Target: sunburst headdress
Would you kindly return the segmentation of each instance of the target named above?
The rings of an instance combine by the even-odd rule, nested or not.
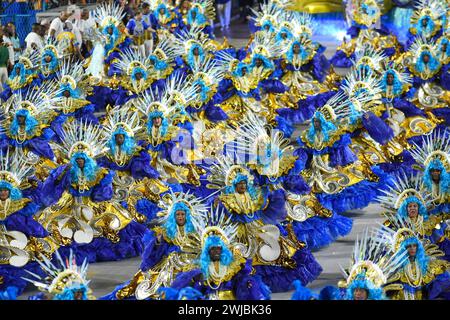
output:
[[[76,153],[81,152],[93,159],[103,154],[106,150],[106,142],[104,138],[104,132],[102,128],[87,121],[74,121],[66,122],[63,127],[62,139],[62,143],[54,146],[64,153],[62,154],[69,159]]]
[[[177,35],[173,38],[174,44],[174,50],[177,55],[181,56],[186,57],[190,54],[191,50],[194,46],[200,47],[205,56],[209,50],[214,48],[213,44],[208,37],[203,31],[202,27],[195,25],[190,28],[190,31],[183,30],[176,34]]]
[[[441,162],[444,168],[448,171],[450,170],[450,133],[448,130],[444,130],[434,129],[431,133],[427,135],[422,137],[422,143],[418,144],[414,142],[412,143],[413,147],[410,151],[412,155],[415,159],[418,164],[424,168],[426,168],[431,164],[437,160]]]
[[[142,129],[140,118],[138,113],[133,111],[130,105],[125,106],[117,106],[107,111],[107,115],[103,124],[103,130],[104,128],[106,138],[109,138],[113,136],[113,134],[119,130],[123,130],[128,136],[133,137]]]
[[[289,48],[285,48],[281,43],[276,41],[276,34],[266,35],[257,33],[250,46],[251,57],[258,55],[263,57],[266,59],[274,59],[279,57],[283,55],[283,53]]]
[[[405,171],[402,171],[395,176],[391,185],[386,189],[381,191],[382,195],[378,196],[377,201],[385,208],[392,212],[399,213],[402,217],[407,217],[406,206],[411,202],[417,202],[419,209],[419,213],[426,218],[427,214],[427,208],[429,208],[431,204],[431,194],[425,189],[420,175],[414,174],[407,175]]]
[[[210,172],[207,178],[209,182],[207,185],[208,188],[213,189],[217,189],[221,190],[227,188],[233,187],[233,185],[238,177],[245,177],[248,183],[252,184],[254,179],[253,175],[245,165],[237,164],[235,160],[229,155],[217,157],[215,162],[211,164]]]
[[[415,27],[416,31],[419,31],[419,35],[430,37],[436,34],[440,29],[443,22],[440,18],[445,17],[446,13],[446,3],[438,0],[418,0],[416,2],[415,9],[410,19],[410,24]],[[425,19],[430,19],[433,26],[433,30],[422,30],[422,21]]]
[[[285,16],[287,21],[289,21],[292,26],[292,31],[295,38],[306,38],[311,39],[317,27],[311,14],[302,12],[291,11],[293,12],[286,12]]]
[[[83,87],[83,80],[85,77],[85,73],[83,68],[83,64],[80,62],[76,62],[72,60],[66,59],[61,64],[60,71],[58,74],[58,79],[61,90],[65,90],[67,89],[71,91],[71,96],[77,98],[81,98],[86,92],[81,92]],[[76,90],[78,94],[73,95]]]
[[[421,65],[422,63],[421,58],[423,54],[428,53],[431,55],[429,64],[431,70],[437,72],[439,69],[440,64],[437,58],[437,48],[433,39],[426,39],[424,36],[420,35],[414,39],[414,41],[408,50],[408,54],[410,57],[407,56],[404,62],[409,68],[413,67],[415,70],[420,71]]]
[[[167,235],[172,238],[175,236],[176,230],[177,228],[175,220],[175,213],[179,210],[185,211],[186,214],[185,235],[196,231],[195,226],[196,220],[202,218],[203,215],[207,214],[208,210],[203,200],[188,192],[187,193],[181,192],[175,192],[171,191],[163,196],[158,205],[164,209],[158,213],[157,223],[165,227]]]
[[[359,66],[364,65],[369,66],[371,70],[379,72],[381,68],[381,62],[385,60],[388,57],[381,51],[376,49],[369,44],[366,44],[355,51],[355,58],[353,62],[354,66],[358,68]]]
[[[35,88],[30,88],[26,91],[15,94],[11,97],[8,103],[0,112],[1,118],[0,123],[2,127],[2,130],[17,130],[11,126],[16,126],[15,121],[15,117],[19,115],[24,116],[27,118],[25,131],[26,130],[28,134],[39,126],[49,123],[56,114],[53,110],[53,106],[57,103],[59,91],[55,81],[46,81],[39,89]]]
[[[18,151],[10,152],[9,147],[4,155],[4,153],[0,151],[0,188],[6,188],[10,190],[10,195],[11,199],[16,200],[20,199],[22,196],[21,191],[21,186],[23,181],[28,177],[34,173],[34,169]]]
[[[289,139],[286,139],[281,131],[274,129],[254,113],[249,110],[243,120],[239,121],[236,127],[238,129],[233,129],[233,136],[237,137],[230,144],[230,148],[226,148],[228,153],[237,155],[239,158],[250,157],[249,164],[257,164],[258,168],[262,165],[266,168],[261,172],[270,177],[279,175],[279,162],[283,156],[289,151],[293,151],[293,147],[290,143]],[[261,156],[261,151],[265,154]]]
[[[447,130],[443,130],[435,129],[429,134],[423,137],[420,145],[414,142],[412,144],[413,148],[409,150],[419,166],[424,172],[423,177],[424,183],[428,190],[432,191],[433,195],[444,202],[450,191],[450,132]],[[438,189],[435,189],[431,174],[431,170],[436,170],[440,171],[440,180]]]
[[[191,245],[193,242],[203,247],[207,240],[211,236],[215,236],[221,239],[224,244],[228,246],[233,246],[237,235],[238,229],[238,225],[232,222],[230,217],[227,216],[223,210],[218,207],[215,208],[211,207],[206,213],[202,215],[197,219],[193,220],[194,225],[197,232],[194,233],[191,241]]]
[[[207,19],[212,20],[214,20],[216,16],[215,14],[215,10],[214,1],[212,0],[193,0],[191,3],[191,9],[196,8],[200,11],[200,13],[204,15]]]
[[[80,266],[77,265],[76,260],[71,249],[69,257],[68,256],[64,261],[58,251],[55,252],[56,259],[56,263],[52,263],[48,258],[42,255],[41,258],[36,260],[39,264],[42,270],[46,273],[45,277],[38,275],[27,270],[24,270],[32,277],[28,278],[23,277],[21,278],[33,284],[40,290],[56,296],[63,294],[65,290],[75,286],[83,286],[87,289],[90,281],[87,278],[88,263],[86,258]]]
[[[156,115],[165,118],[169,118],[176,110],[175,106],[170,106],[170,97],[166,91],[159,92],[158,90],[151,90],[149,89],[143,93],[140,97],[133,99],[130,103],[140,112],[145,116],[149,118]]]
[[[220,81],[224,78],[225,74],[223,70],[216,61],[209,57],[208,57],[202,62],[194,63],[192,70],[193,70],[192,84],[196,87],[196,92],[195,101],[193,101],[193,107],[199,107],[211,99],[213,95],[217,92],[217,87]]]
[[[407,258],[407,253],[393,251],[390,247],[371,238],[367,228],[360,239],[358,236],[353,249],[351,263],[349,269],[345,270],[341,267],[342,271],[346,279],[347,294],[351,300],[353,294],[353,290],[361,287],[368,290],[368,299],[373,300],[382,299],[382,292],[381,288],[388,280],[404,263]]]
[[[251,18],[256,26],[261,27],[261,31],[265,31],[264,27],[268,25],[270,31],[274,31],[278,27],[277,22],[283,14],[283,10],[276,6],[271,2],[267,2],[265,3],[261,3],[258,11],[251,8],[250,9],[253,14]]]
[[[112,25],[117,27],[121,24],[124,17],[125,13],[122,7],[116,4],[107,3],[103,3],[96,7],[96,8],[92,13],[93,18],[102,29],[107,26]]]
[[[362,69],[352,68],[351,72],[347,75],[342,84],[341,88],[350,99],[362,97],[361,100],[365,100],[366,102],[370,102],[370,104],[363,104],[360,106],[365,108],[370,106],[377,105],[381,103],[381,91],[382,93],[381,81],[374,73],[373,71]]]
[[[151,68],[149,58],[143,55],[142,55],[140,51],[136,49],[126,49],[120,53],[120,58],[115,61],[114,65],[120,70],[122,74],[126,75],[131,78],[138,70],[143,74],[143,78],[145,79],[149,76],[147,71]]]
[[[196,88],[191,84],[192,77],[186,76],[180,72],[174,72],[167,80],[165,86],[164,91],[168,101],[169,106],[177,105],[178,107],[182,107],[184,108],[190,105],[195,99],[196,93]]]

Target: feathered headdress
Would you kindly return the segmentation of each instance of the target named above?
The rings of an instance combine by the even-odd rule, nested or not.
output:
[[[85,76],[85,73],[83,68],[83,64],[80,62],[76,62],[66,59],[61,64],[60,71],[58,74],[58,79],[60,86],[61,90],[69,89],[72,93],[79,89],[83,89],[82,82]],[[80,96],[76,98],[81,98]]]
[[[75,153],[80,152],[84,153],[91,158],[94,158],[102,154],[106,151],[106,141],[104,138],[104,132],[101,127],[93,124],[87,121],[73,121],[67,122],[63,125],[62,143],[54,146],[62,151],[65,156],[70,159]]]
[[[214,20],[216,15],[215,14],[215,10],[214,1],[212,0],[193,0],[191,4],[191,10],[194,8],[198,8],[201,14],[202,14],[210,20]]]
[[[193,102],[193,107],[199,107],[210,99],[216,93],[218,84],[224,77],[224,72],[222,68],[212,59],[208,56],[203,62],[195,63],[192,69],[193,75],[192,82],[196,89],[196,94],[195,99]]]
[[[437,53],[437,49],[434,40],[428,39],[421,35],[415,37],[414,41],[409,48],[408,51],[414,58],[415,61],[419,60],[423,52],[428,52],[434,57],[436,57]]]
[[[148,72],[151,66],[148,57],[142,55],[140,51],[136,49],[132,49],[128,48],[120,53],[119,59],[114,62],[115,67],[116,67],[120,70],[122,74],[126,75],[131,78],[137,72],[143,73],[143,78],[149,77]]]
[[[121,106],[117,106],[109,110],[105,119],[105,123],[103,125],[104,132],[107,139],[111,138],[115,132],[119,130],[123,130],[128,136],[133,137],[142,129],[140,118],[138,113],[131,110],[129,104],[127,107]]]
[[[247,167],[244,165],[236,164],[233,158],[228,155],[226,156],[217,158],[216,162],[212,163],[210,169],[210,173],[207,178],[210,183],[206,187],[213,189],[221,189],[232,186],[235,180],[238,176],[245,176],[248,182],[252,182],[254,178]]]
[[[205,55],[208,50],[213,49],[212,43],[208,37],[203,31],[202,27],[194,25],[190,29],[189,31],[183,30],[177,33],[173,40],[174,42],[174,51],[176,54],[178,56],[188,57],[192,47],[197,46],[203,50]]]
[[[267,59],[274,59],[283,55],[287,48],[283,47],[280,43],[276,41],[276,34],[268,35],[261,34],[257,33],[250,46],[251,56],[254,57],[258,55],[263,57]]]
[[[18,151],[10,152],[9,147],[4,155],[0,150],[0,188],[5,187],[9,187],[11,194],[11,198],[21,198],[20,190],[22,182],[34,172],[34,169]]]
[[[226,150],[242,159],[249,157],[248,163],[264,166],[263,173],[270,177],[279,175],[279,162],[282,156],[287,154],[288,150],[293,150],[293,147],[290,143],[289,139],[286,139],[281,131],[275,130],[254,113],[249,111],[244,119],[238,122],[233,134],[236,137],[234,141],[230,143],[230,148]],[[265,154],[261,156],[261,151]]]
[[[150,118],[153,116],[157,116],[165,118],[169,118],[176,111],[176,106],[174,106],[169,103],[171,98],[166,91],[159,93],[159,90],[154,91],[149,89],[143,93],[139,98],[133,99],[130,103],[140,112],[145,116]]]
[[[286,12],[285,17],[285,21],[288,21],[292,27],[292,31],[295,38],[306,38],[310,39],[313,35],[316,28],[316,23],[315,23],[311,14],[303,12],[291,11],[293,12]]]
[[[208,211],[197,219],[193,220],[196,232],[192,234],[191,242],[187,245],[194,243],[201,246],[196,249],[201,249],[205,244],[208,238],[208,237],[215,236],[219,238],[225,245],[229,246],[233,246],[236,238],[238,229],[238,225],[232,222],[230,217],[227,216],[223,210],[219,209],[219,207],[213,208],[212,206],[209,211]]]
[[[100,27],[103,28],[109,25],[115,25],[117,28],[121,24],[124,17],[125,13],[123,9],[120,5],[116,4],[107,3],[103,3],[96,7],[96,9],[92,12],[92,16]]]
[[[361,238],[357,237],[353,251],[351,263],[348,271],[341,268],[346,279],[346,286],[351,296],[353,290],[357,288],[363,288],[368,290],[368,299],[382,299],[382,292],[381,288],[388,280],[403,264],[407,257],[406,252],[398,252],[394,251],[383,243],[380,243],[371,238],[367,228]]]
[[[424,187],[421,177],[418,175],[410,174],[409,176],[403,171],[396,175],[391,185],[386,189],[382,189],[381,191],[383,195],[378,196],[377,201],[386,209],[396,212],[401,209],[404,205],[412,200],[416,202],[426,210],[431,204],[431,195]],[[421,213],[426,215],[426,211]],[[404,212],[402,215],[406,216]]]
[[[39,89],[35,88],[30,88],[24,92],[19,92],[11,97],[7,106],[0,111],[1,118],[0,123],[3,130],[15,129],[9,126],[16,126],[15,119],[17,115],[21,115],[27,117],[26,131],[36,128],[30,128],[29,126],[37,127],[38,125],[47,124],[52,120],[55,114],[53,111],[53,106],[57,103],[59,90],[57,89],[56,82],[52,81],[46,81]]]
[[[440,28],[443,21],[439,20],[446,15],[446,4],[440,1],[430,0],[418,0],[416,2],[415,9],[410,19],[411,26],[414,26],[418,33],[427,37],[432,36],[438,32]],[[425,19],[429,20],[425,30],[422,24]]]
[[[412,141],[413,148],[409,150],[412,155],[418,164],[424,168],[426,168],[431,164],[436,161],[442,162],[441,163],[448,172],[450,169],[450,132],[447,130],[442,130],[436,129],[429,134],[422,137],[422,142],[420,145]]]
[[[196,88],[192,85],[190,77],[186,77],[183,73],[179,72],[174,72],[167,80],[165,84],[164,92],[168,97],[168,103],[171,107],[174,103],[181,107],[186,107],[190,105],[195,99],[196,93]]]
[[[254,21],[255,25],[264,29],[265,25],[269,25],[269,26],[272,31],[277,28],[276,23],[278,19],[282,16],[283,12],[281,9],[276,6],[271,2],[261,3],[260,6],[259,11],[255,10],[251,7],[250,9],[253,14],[254,15],[250,18]]]
[[[39,264],[42,270],[46,273],[45,277],[40,276],[25,269],[27,273],[31,275],[31,278],[21,278],[36,286],[39,290],[47,292],[55,296],[63,294],[65,290],[75,286],[83,286],[87,289],[90,281],[87,278],[88,263],[86,258],[80,267],[78,266],[71,250],[68,258],[64,262],[58,251],[55,252],[57,263],[55,264],[51,262],[48,258],[42,255],[41,256],[42,261],[36,260]]]
[[[388,57],[381,51],[376,49],[369,44],[367,44],[355,51],[355,58],[353,61],[354,66],[358,68],[359,66],[364,65],[369,66],[372,71],[380,71],[381,67],[381,62],[385,60]]]
[[[166,234],[171,238],[175,238],[177,229],[175,213],[179,210],[184,211],[186,216],[186,221],[184,231],[185,231],[184,236],[195,231],[195,220],[206,214],[208,210],[203,200],[190,193],[178,192],[174,193],[172,191],[163,196],[158,205],[164,209],[158,213],[159,218],[157,220],[158,224],[163,226],[166,230]]]

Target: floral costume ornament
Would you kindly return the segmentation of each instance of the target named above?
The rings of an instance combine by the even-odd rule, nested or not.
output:
[[[95,241],[93,237],[105,237],[114,243],[120,242],[119,231],[128,225],[132,218],[129,212],[122,207],[118,202],[112,201],[113,191],[112,183],[115,172],[99,167],[95,159],[106,151],[106,141],[103,137],[104,133],[101,128],[86,122],[73,121],[65,124],[63,130],[62,143],[57,145],[59,152],[60,162],[65,163],[50,172],[49,176],[43,184],[41,190],[41,201],[45,207],[38,219],[53,235],[62,244],[67,245],[74,241],[79,244],[87,244]]]
[[[428,135],[423,137],[421,143],[413,143],[413,148],[409,149],[417,163],[423,171],[423,181],[426,188],[432,194],[434,203],[439,206],[434,210],[439,210],[442,212],[449,213],[448,203],[450,198],[450,149],[449,134],[448,130],[442,130],[436,129]]]
[[[54,153],[48,142],[54,137],[54,132],[49,127],[51,121],[56,114],[52,109],[52,105],[54,105],[58,99],[57,94],[59,92],[54,90],[54,84],[46,83],[38,89],[28,90],[26,94],[19,93],[12,96],[10,105],[2,110],[2,117],[1,126],[3,130],[3,137],[9,145],[15,148],[20,148],[27,155],[29,151],[35,156],[52,160],[54,159]]]
[[[237,299],[242,300],[265,300],[270,299],[270,290],[258,275],[254,275],[251,269],[251,260],[247,260],[243,257],[241,245],[236,241],[237,227],[221,210],[211,208],[209,213],[194,221],[196,231],[189,236],[186,243],[182,247],[183,251],[191,253],[192,258],[191,267],[186,271],[179,274],[171,286],[173,289],[180,290],[184,288],[191,287],[201,292],[206,299],[219,300]]]
[[[390,247],[390,250],[401,255],[406,253],[407,258],[395,274],[392,275],[384,287],[384,290],[389,298],[396,300],[424,300],[429,299],[431,300],[448,297],[449,281],[450,276],[448,273],[448,262],[439,258],[444,255],[434,244],[430,244],[428,240],[420,240],[420,236],[410,222],[397,215],[390,217],[390,223],[391,227],[384,226],[373,232],[373,236],[376,242],[384,245]]]
[[[115,291],[102,299],[125,299],[134,298],[138,300],[150,299],[154,299],[158,297],[158,292],[161,287],[170,287],[175,278],[178,273],[186,270],[192,268],[193,260],[189,253],[183,252],[182,248],[187,242],[189,236],[198,232],[195,226],[195,221],[205,215],[208,210],[203,200],[188,193],[170,191],[163,196],[158,205],[158,212],[152,212],[154,218],[151,222],[153,226],[151,233],[144,237],[145,248],[142,258],[140,269],[129,282],[116,288]]]
[[[29,273],[28,277],[24,279],[38,288],[42,293],[30,298],[34,298],[34,300],[96,300],[89,286],[90,280],[87,279],[88,264],[86,258],[81,265],[77,265],[76,258],[71,250],[68,257],[61,257],[60,251],[55,251],[55,261],[53,262],[46,257],[42,255],[42,261],[37,261],[45,275],[41,276],[33,273]]]

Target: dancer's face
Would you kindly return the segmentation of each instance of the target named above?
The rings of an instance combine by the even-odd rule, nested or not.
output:
[[[255,60],[255,63],[256,67],[259,67],[263,65],[263,63],[262,59],[258,58]]]
[[[193,50],[193,54],[196,56],[200,55],[199,54],[199,50],[196,46]]]
[[[437,169],[431,169],[430,172],[432,181],[436,183],[439,183],[440,181],[441,171]]]
[[[125,138],[124,134],[116,134],[115,137],[115,141],[118,146],[119,146],[123,145]]]
[[[407,246],[407,250],[409,257],[415,257],[417,252],[417,244],[411,244]]]
[[[137,72],[135,75],[136,80],[138,81],[142,79],[143,78],[143,74],[141,72]]]
[[[22,115],[19,115],[15,118],[17,118],[17,121],[20,126],[21,126],[25,125],[26,117]]]
[[[83,169],[85,165],[85,159],[83,158],[77,158],[76,161],[77,164],[80,169]]]
[[[354,297],[354,300],[367,300],[368,296],[368,293],[366,289],[360,288],[355,288],[353,293]]]
[[[162,119],[161,117],[157,117],[152,120],[153,122],[153,126],[158,127],[160,127],[162,123]]]
[[[419,211],[419,206],[416,202],[412,202],[407,205],[407,213],[409,218],[413,219],[417,218]]]
[[[235,188],[237,193],[242,194],[244,194],[247,190],[247,182],[244,180],[236,184],[236,188]]]
[[[222,252],[222,247],[220,246],[212,246],[211,248],[210,246],[209,253],[210,259],[212,262],[216,262],[220,261],[221,256]]]
[[[300,46],[297,44],[296,43],[293,47],[293,50],[294,54],[299,54],[300,52]]]
[[[63,96],[67,98],[69,98],[71,95],[69,90],[65,90],[63,93]]]
[[[181,210],[177,210],[175,213],[176,217],[175,215],[176,222],[178,226],[184,226],[186,222],[186,215],[185,211]]]
[[[10,195],[10,193],[9,189],[3,188],[4,189],[0,189],[0,200],[4,201],[8,199]]]
[[[74,300],[83,300],[83,292],[80,290],[78,290],[74,292]]]
[[[423,62],[426,64],[429,62],[430,58],[429,54],[425,54],[423,57]]]
[[[388,85],[392,85],[394,81],[394,76],[392,74],[388,74],[387,77],[387,83]]]
[[[314,118],[313,121],[313,125],[315,130],[317,131],[321,131],[321,123],[319,119]]]

